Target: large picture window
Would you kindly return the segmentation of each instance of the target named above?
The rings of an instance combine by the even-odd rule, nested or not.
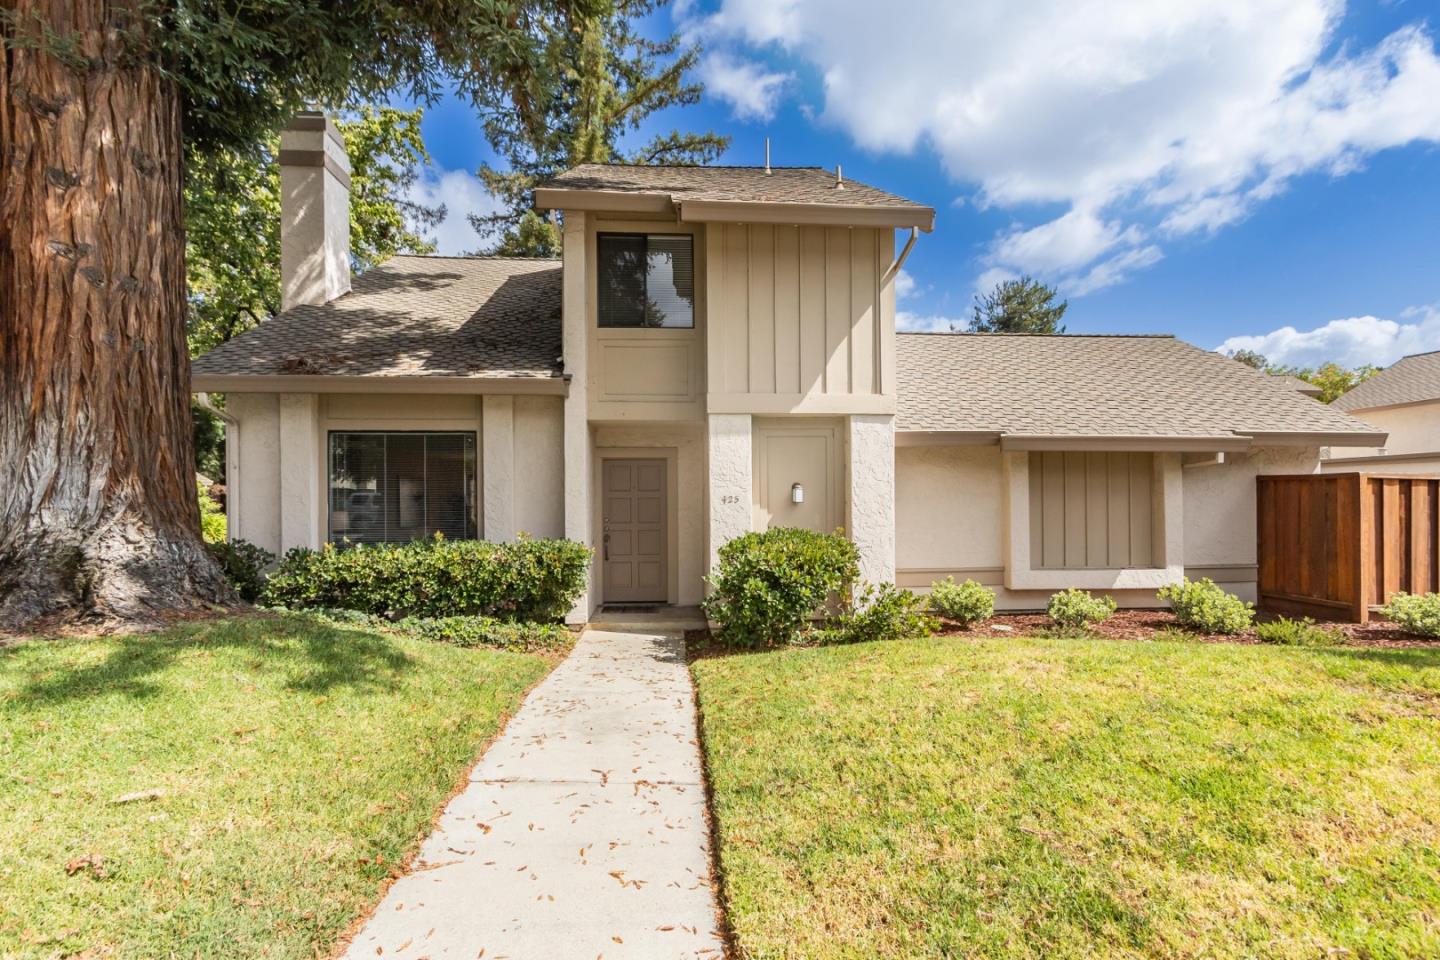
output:
[[[689,235],[662,235],[602,233],[597,236],[598,273],[598,322],[600,327],[625,328],[692,328],[694,324],[694,272],[693,237]]]
[[[448,539],[475,539],[478,531],[476,512],[476,435],[472,432],[423,433],[419,432],[333,432],[329,434],[329,539],[333,542],[375,543],[411,541],[441,534]]]

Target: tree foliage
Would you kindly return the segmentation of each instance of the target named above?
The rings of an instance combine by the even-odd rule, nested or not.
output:
[[[533,187],[544,178],[580,163],[699,164],[716,159],[728,145],[729,138],[712,132],[692,133],[675,130],[658,134],[633,150],[621,151],[619,142],[660,110],[698,103],[704,87],[689,78],[700,51],[675,33],[657,41],[642,36],[639,26],[669,0],[605,0],[588,8],[573,7],[563,19],[565,28],[548,32],[540,59],[545,67],[536,74],[550,84],[536,95],[534,115],[497,111],[486,116],[485,131],[504,166],[483,165],[479,173],[488,190],[500,199],[504,209],[493,215],[471,215],[471,222],[483,238],[500,233],[497,251],[506,255],[555,256],[560,252],[557,225],[533,211]]]
[[[1068,301],[1061,300],[1057,303],[1058,291],[1028,276],[1000,282],[989,293],[975,296],[971,328],[972,332],[1050,334],[1063,333],[1065,329],[1059,322],[1068,308]]]
[[[1363,365],[1353,368],[1347,368],[1333,361],[1324,363],[1315,368],[1271,364],[1264,355],[1254,351],[1242,349],[1227,354],[1233,359],[1269,375],[1299,378],[1320,390],[1318,399],[1328,404],[1379,372],[1380,368],[1373,365]]]

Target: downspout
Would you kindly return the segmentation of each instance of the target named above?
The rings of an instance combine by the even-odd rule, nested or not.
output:
[[[224,410],[215,406],[208,393],[199,392],[194,395],[197,406],[226,423],[225,440],[226,464],[226,503],[227,537],[232,540],[237,539],[239,527],[239,484],[231,481],[231,474],[238,478],[240,465],[238,461],[240,421]]]

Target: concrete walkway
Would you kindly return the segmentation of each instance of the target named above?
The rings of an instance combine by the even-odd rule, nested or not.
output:
[[[571,654],[532,693],[471,774],[470,784],[448,805],[411,873],[397,881],[344,955],[369,960],[376,957],[538,960],[649,958],[722,958],[723,946],[709,874],[708,834],[691,684],[679,639],[630,633],[586,631]]]

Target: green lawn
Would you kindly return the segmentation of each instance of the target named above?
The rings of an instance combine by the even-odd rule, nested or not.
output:
[[[312,957],[326,952],[349,923],[376,900],[387,875],[415,846],[477,752],[550,665],[540,656],[460,648],[300,620],[253,617],[176,629],[160,635],[91,640],[31,641],[0,650],[0,957]],[[159,796],[118,804],[117,798],[149,791]]]
[[[1440,957],[1440,650],[1307,649],[1126,641],[939,638],[711,659],[695,663],[728,913],[743,957]]]

